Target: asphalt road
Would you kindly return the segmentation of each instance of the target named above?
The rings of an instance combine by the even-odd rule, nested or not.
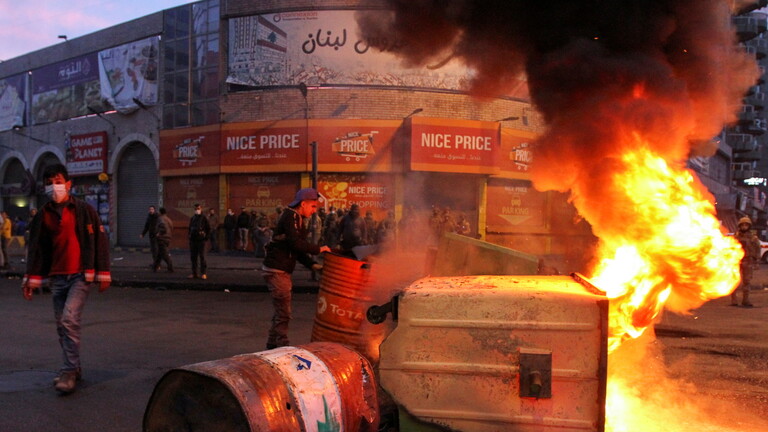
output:
[[[104,293],[91,293],[85,309],[82,346],[83,378],[81,387],[71,395],[60,398],[52,388],[52,381],[60,364],[60,354],[54,323],[50,294],[38,295],[29,303],[20,294],[20,280],[0,279],[0,343],[3,352],[0,359],[0,431],[134,432],[141,430],[143,414],[154,386],[166,371],[180,366],[264,350],[271,311],[269,294],[259,293],[165,290],[113,287]],[[292,344],[308,343],[316,304],[316,294],[296,294],[294,298],[294,319],[290,334]]]
[[[143,414],[154,386],[166,371],[180,366],[263,350],[271,311],[269,294],[261,292],[202,291],[112,287],[105,293],[92,293],[85,310],[82,353],[84,379],[78,391],[68,396],[57,396],[51,382],[61,361],[49,294],[38,294],[30,303],[22,299],[18,279],[0,279],[0,347],[0,431],[132,432],[141,430]],[[664,393],[664,401],[673,401],[686,394],[711,405],[710,411],[722,411],[720,420],[734,428],[712,430],[767,431],[768,412],[768,290],[753,291],[754,309],[731,307],[728,299],[714,300],[687,317],[667,314],[656,328],[658,338],[648,342],[663,354],[663,367],[676,384],[673,392]],[[317,294],[297,293],[294,298],[294,320],[291,329],[291,342],[295,345],[309,343]],[[757,285],[768,284],[768,265],[763,265],[756,279]],[[627,429],[639,432],[672,430],[660,423],[659,428]]]

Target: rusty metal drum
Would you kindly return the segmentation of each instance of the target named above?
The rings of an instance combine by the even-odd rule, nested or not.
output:
[[[377,430],[379,421],[377,388],[371,365],[362,355],[341,344],[318,342],[304,345],[283,347],[277,349],[185,366],[170,371],[163,376],[154,389],[144,415],[143,428],[144,432],[177,431],[303,431],[373,432]]]
[[[311,336],[311,341],[324,341],[340,343],[353,347],[376,365],[379,357],[379,346],[393,326],[391,322],[380,325],[371,324],[366,319],[366,312],[369,307],[389,300],[390,292],[378,286],[374,270],[377,264],[372,261],[361,261],[335,254],[325,254],[323,272],[318,295],[317,309]]]

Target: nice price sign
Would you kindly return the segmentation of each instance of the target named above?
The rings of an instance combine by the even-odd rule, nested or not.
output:
[[[97,132],[88,134],[70,136],[66,144],[66,149],[67,169],[70,175],[76,176],[83,175],[92,175],[106,172],[107,166],[107,136],[106,132]]]
[[[448,119],[426,118],[419,117],[411,119],[411,170],[485,174],[495,174],[499,172],[496,162],[500,149],[499,126],[497,122],[488,122]]]

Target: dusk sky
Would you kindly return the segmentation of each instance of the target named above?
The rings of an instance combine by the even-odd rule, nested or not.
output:
[[[193,2],[188,0],[4,0],[0,0],[0,62],[43,48],[64,42],[58,35],[66,35],[70,40],[108,27],[165,9]]]

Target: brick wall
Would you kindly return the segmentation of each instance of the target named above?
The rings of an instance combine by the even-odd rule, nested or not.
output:
[[[525,102],[501,99],[481,100],[465,95],[412,90],[348,88],[309,88],[306,102],[309,108],[309,118],[398,119],[405,117],[415,109],[422,108],[421,116],[447,118],[457,118],[487,121],[496,121],[509,116],[522,116],[523,108],[529,106]],[[292,119],[300,119],[304,117],[305,100],[297,88],[281,88],[283,89],[250,91],[226,94],[221,100],[222,118],[227,123],[263,120]],[[531,122],[529,128],[534,131],[538,123]]]

